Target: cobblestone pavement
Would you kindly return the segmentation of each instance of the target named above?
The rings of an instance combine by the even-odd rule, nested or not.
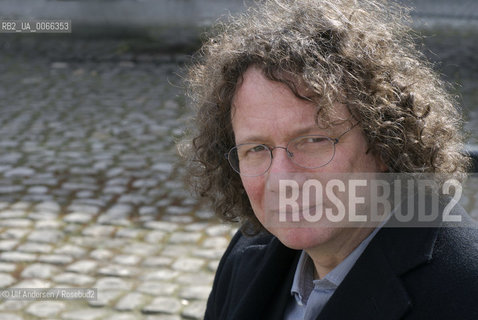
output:
[[[0,319],[50,319],[73,320],[112,319],[118,320],[145,319],[151,320],[201,319],[217,264],[235,228],[220,223],[185,190],[182,180],[184,172],[176,154],[175,140],[181,135],[188,116],[177,71],[186,56],[161,54],[137,54],[125,43],[113,40],[91,41],[46,41],[24,37],[18,41],[0,41],[0,288],[56,288],[77,287],[98,289],[98,300],[60,300],[46,301],[0,300]],[[470,201],[478,202],[476,194]]]
[[[108,54],[78,59],[74,55],[91,54],[91,50],[63,48],[62,56],[54,52],[58,47],[53,44],[38,47],[15,43],[4,44],[0,60],[0,258],[0,287],[47,288],[69,287],[98,288],[98,300],[81,300],[31,301],[0,300],[0,319],[57,319],[68,320],[123,319],[201,319],[217,264],[234,230],[218,222],[189,195],[182,183],[183,171],[176,154],[175,139],[181,135],[187,116],[176,73],[183,57],[164,55],[134,56],[121,54],[121,42],[104,49],[105,45],[95,45]]]

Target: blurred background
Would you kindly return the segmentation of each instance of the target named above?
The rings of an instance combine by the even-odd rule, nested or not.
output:
[[[0,33],[0,287],[46,288],[65,287],[98,288],[98,300],[78,300],[35,301],[0,299],[0,319],[60,319],[64,320],[115,319],[201,319],[218,261],[237,226],[225,225],[214,218],[210,210],[190,195],[183,183],[184,172],[175,145],[192,115],[182,82],[185,67],[198,47],[212,23],[243,10],[250,1],[236,0],[106,0],[99,1],[40,0],[0,1],[0,20],[66,19],[72,22],[72,32],[62,34]],[[408,0],[402,2],[412,7],[413,27],[424,37],[419,46],[453,88],[466,119],[467,141],[471,147],[478,143],[478,2],[473,0]],[[472,184],[465,191],[462,204],[477,218],[478,187]]]

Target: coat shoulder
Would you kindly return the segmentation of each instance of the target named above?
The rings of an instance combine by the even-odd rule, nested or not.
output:
[[[227,316],[225,314],[246,289],[249,282],[246,278],[254,273],[254,267],[259,265],[264,256],[264,253],[275,239],[275,237],[267,233],[263,233],[253,236],[245,236],[239,229],[233,237],[229,245],[221,259],[214,280],[213,287],[208,300],[205,319],[223,319]]]
[[[463,285],[471,285],[478,295],[478,224],[474,223],[459,227],[448,227],[440,228],[433,253],[433,257],[431,264],[435,263],[440,266],[444,275],[449,274],[444,278],[455,281],[459,278],[468,279],[474,279],[474,282],[463,281]]]
[[[410,319],[417,319],[431,317],[435,319],[478,319],[478,306],[476,299],[478,292],[478,224],[467,217],[465,223],[451,227],[441,227],[438,231],[431,259],[427,263],[405,275],[403,279],[411,297],[414,312],[410,315]]]
[[[442,266],[447,267],[446,271],[458,273],[464,276],[470,275],[478,276],[478,223],[471,219],[466,213],[461,215],[463,221],[459,224],[449,226],[445,225],[439,229],[433,253],[433,259],[440,263]],[[478,289],[478,282],[474,284]]]

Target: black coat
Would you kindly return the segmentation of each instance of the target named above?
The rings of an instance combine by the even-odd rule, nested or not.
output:
[[[317,319],[331,320],[367,319],[394,320],[398,319],[415,320],[431,319],[444,320],[467,319],[478,320],[478,227],[462,210],[458,209],[464,221],[460,228],[383,228],[378,232],[325,306]],[[219,265],[211,294],[208,301],[205,320],[220,319],[220,320],[283,319],[285,309],[290,297],[290,290],[300,252],[285,247],[274,236],[263,234],[253,237],[245,237],[239,231],[232,240]]]

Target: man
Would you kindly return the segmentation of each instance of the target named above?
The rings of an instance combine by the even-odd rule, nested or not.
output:
[[[198,108],[196,122],[198,130],[191,146],[192,156],[190,170],[200,194],[211,199],[217,214],[227,220],[241,221],[242,227],[232,240],[219,266],[205,315],[205,319],[478,319],[478,313],[478,234],[475,225],[460,208],[454,207],[451,212],[463,222],[451,229],[439,223],[417,228],[396,228],[399,215],[366,226],[319,222],[298,225],[289,222],[297,212],[283,209],[281,183],[290,177],[301,183],[308,177],[319,177],[317,181],[324,182],[331,176],[414,172],[418,173],[463,175],[470,161],[461,154],[462,140],[459,129],[461,119],[443,85],[415,49],[403,21],[404,13],[396,6],[378,1],[324,0],[276,1],[264,1],[255,9],[223,26],[221,33],[204,45],[198,63],[190,69],[191,94]],[[300,206],[298,210],[304,217],[320,211],[315,199]],[[328,216],[337,217],[341,210],[350,221],[352,207],[348,205]],[[393,205],[408,212],[414,210],[398,201]],[[361,209],[367,214],[375,209],[367,205]]]

